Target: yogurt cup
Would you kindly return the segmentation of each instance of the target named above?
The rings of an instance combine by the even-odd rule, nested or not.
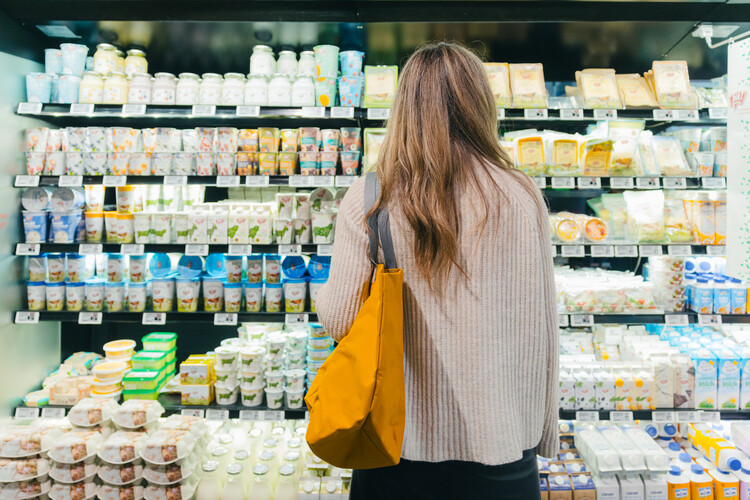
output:
[[[313,238],[313,244],[329,244],[333,242],[334,236],[334,225],[336,213],[331,212],[323,212],[313,211],[311,218],[311,222]]]
[[[223,254],[212,253],[207,256],[205,265],[206,271],[211,277],[216,278],[222,278],[226,277],[226,271],[225,258]]]
[[[93,367],[92,371],[96,379],[103,382],[115,382],[123,378],[128,368],[129,368],[127,363],[122,361],[105,361],[97,364]]]
[[[69,152],[65,154],[65,175],[83,175],[84,173],[83,153],[79,152]]]
[[[242,272],[244,256],[228,255],[224,256],[225,261],[226,275],[228,283],[241,283],[242,279]]]
[[[247,283],[261,283],[263,275],[263,254],[253,254],[247,257]]]
[[[134,214],[133,213],[134,235],[134,240],[136,244],[147,244],[151,243],[151,238],[152,218],[155,214],[144,212],[139,212]]]
[[[67,282],[81,282],[84,280],[86,272],[86,261],[85,256],[73,253],[69,253],[67,256]]]
[[[199,277],[203,270],[203,261],[200,257],[183,255],[179,260],[177,268],[180,277],[195,278]]]
[[[218,347],[214,350],[216,361],[216,366],[222,369],[237,369],[238,365],[239,347],[231,345],[223,345]]]
[[[200,285],[200,278],[178,277],[176,281],[177,307],[179,312],[196,312],[197,310]]]
[[[96,212],[88,211],[90,212],[85,212],[84,217],[86,232],[86,241],[90,243],[100,243],[103,241],[104,231],[104,212]]]
[[[131,282],[128,287],[128,310],[131,312],[144,312],[146,308],[147,288],[147,282]]]
[[[46,152],[49,133],[49,129],[45,127],[38,127],[34,128],[30,128],[25,130],[26,147],[25,152],[38,152],[42,153]]]
[[[309,349],[316,350],[326,349],[330,349],[333,345],[333,339],[330,337],[308,337],[308,343]]]
[[[42,152],[26,152],[26,167],[27,175],[41,176],[43,174],[45,163],[46,153]]]
[[[304,405],[304,387],[299,390],[290,390],[288,389],[284,391],[285,395],[285,400],[287,408],[292,409],[301,409]],[[304,384],[304,377],[301,382]]]
[[[217,175],[222,176],[236,175],[235,155],[236,154],[232,153],[221,152],[216,155],[216,165]]]
[[[284,401],[284,390],[275,390],[266,388],[265,392],[267,407],[270,409],[279,409],[283,407]]]
[[[104,186],[85,186],[84,191],[84,196],[86,209],[90,211],[99,212],[103,212],[105,191]]]
[[[131,283],[146,282],[147,270],[146,272],[147,255],[131,255],[129,258],[129,274]]]
[[[223,280],[219,278],[203,277],[203,290],[204,310],[208,312],[219,312],[223,310],[224,304],[224,299]]]
[[[64,254],[47,254],[48,281],[53,282],[63,282],[65,278],[65,259]]]
[[[172,156],[172,170],[175,175],[196,175],[195,156],[197,155],[193,152],[175,152]]]
[[[339,53],[339,57],[341,70],[341,74],[345,76],[362,76],[363,61],[365,53],[354,50],[350,50],[348,51],[343,51]]]
[[[282,262],[282,271],[285,278],[290,278],[294,279],[303,277],[307,266],[307,256],[285,256]]]
[[[266,388],[269,390],[283,390],[284,386],[285,377],[283,372],[273,371],[275,372],[266,372],[265,377]]]
[[[52,80],[55,75],[44,73],[26,73],[26,86],[27,102],[33,102],[50,103],[52,100]]]
[[[66,153],[57,151],[59,152],[51,152],[46,154],[44,169],[44,175],[58,176],[65,175],[66,171],[65,163],[66,157]]]
[[[287,358],[287,369],[300,369],[304,370],[307,366],[304,354],[299,358]]]
[[[314,381],[317,371],[313,372],[313,371],[308,370],[306,371],[307,375],[307,383],[308,387],[310,387]]]
[[[143,175],[150,175],[151,171],[151,152],[134,152],[131,153],[128,165],[128,175],[142,176]]]
[[[116,187],[116,204],[118,213],[133,213],[136,193],[135,186],[129,185],[125,186],[120,186]]]
[[[281,256],[276,254],[265,254],[265,279],[266,283],[270,283],[277,284],[281,282]]]
[[[243,292],[241,283],[232,282],[234,283],[224,283],[224,308],[226,312],[240,312],[241,308],[242,294]]]
[[[118,242],[122,244],[130,244],[134,242],[134,219],[133,214],[117,214]]]
[[[305,370],[299,369],[292,369],[284,372],[285,390],[295,392],[299,391],[304,391],[305,378],[306,374]]]
[[[175,282],[174,278],[160,277],[153,277],[152,282],[153,308],[154,312],[168,312],[173,310],[175,289]]]
[[[46,306],[48,311],[62,311],[65,304],[65,282],[48,282],[45,284],[46,300]]]
[[[91,151],[100,152],[107,152],[108,133],[108,129],[104,127],[86,127],[86,133],[87,149]]]
[[[108,162],[108,155],[104,152],[84,152],[83,161],[84,159],[84,169],[85,175],[100,176],[107,174]]]
[[[244,289],[246,308],[247,312],[260,312],[263,301],[263,284],[259,282],[257,283],[244,283]]]
[[[85,306],[87,311],[93,312],[102,311],[104,304],[105,294],[104,290],[105,284],[104,280],[93,278],[85,281]]]
[[[67,282],[65,288],[66,310],[76,312],[82,311],[83,309],[85,294],[85,284],[82,282]]]
[[[266,283],[265,288],[265,308],[266,312],[281,312],[282,304],[282,285],[279,283]]]
[[[107,171],[109,175],[120,176],[128,174],[128,168],[130,160],[130,153],[122,152],[111,152],[107,154]]]
[[[264,389],[262,388],[250,388],[240,384],[241,402],[243,406],[252,407],[256,407],[261,405],[263,401]]]
[[[298,218],[293,220],[294,233],[294,237],[295,243],[300,244],[308,244],[312,241],[311,223],[310,219],[302,219]]]
[[[325,361],[326,360],[314,360],[312,359],[308,356],[306,359],[308,370],[317,373],[317,370],[318,371]]]
[[[214,384],[216,404],[221,405],[229,405],[236,404],[238,397],[238,387],[236,384],[232,385],[227,385],[218,382]]]
[[[241,372],[241,381],[242,385],[248,388],[257,389],[262,389],[264,385],[263,373],[254,371],[244,370],[244,368]]]
[[[285,333],[279,332],[274,332],[268,336],[266,346],[267,353],[267,357],[275,359],[282,358],[284,355],[284,349],[286,345],[287,341],[287,337]]]
[[[152,255],[148,265],[150,271],[153,277],[157,278],[165,278],[172,273],[172,263],[170,258],[167,254],[161,253],[156,253]]]
[[[40,311],[45,309],[46,305],[46,285],[44,281],[27,281],[27,306],[30,311]]]
[[[42,243],[46,242],[48,216],[46,212],[34,212],[23,210],[23,222],[25,238],[25,243]]]
[[[283,288],[284,293],[285,311],[288,313],[300,313],[304,312],[307,292],[307,284],[306,279],[302,278],[297,279],[288,279],[284,280]]]
[[[135,353],[136,343],[134,340],[128,339],[124,339],[120,340],[116,340],[105,343],[103,347],[103,350],[108,358],[119,358],[131,356]]]
[[[31,256],[28,258],[29,276],[29,281],[34,282],[44,282],[47,278],[47,255],[45,254],[35,256]]]
[[[110,243],[118,243],[118,227],[117,212],[113,211],[105,211],[104,214],[105,229],[106,241]]]
[[[112,282],[121,282],[123,279],[123,270],[124,266],[123,261],[123,255],[119,254],[107,254],[107,281]]]
[[[69,43],[64,43],[60,45],[61,53],[62,51],[61,60],[62,74],[81,76],[85,68],[87,55],[89,50],[86,45]]]
[[[241,347],[240,352],[241,368],[250,372],[261,372],[263,367],[263,360],[266,350],[262,346],[254,345]]]
[[[213,153],[207,152],[200,152],[195,155],[196,157],[196,172],[198,176],[210,176],[217,175],[216,170],[216,162],[215,157],[217,156]]]
[[[74,243],[76,238],[76,233],[79,226],[79,222],[82,215],[82,211],[73,211],[69,212],[50,212],[50,238],[53,243]]]
[[[359,170],[359,161],[361,153],[358,151],[344,151],[340,153],[341,161],[342,175],[350,176],[357,175]]]
[[[237,370],[232,368],[228,369],[224,369],[216,368],[215,373],[217,382],[228,385],[235,385],[238,383],[238,379]]]
[[[269,372],[282,373],[284,369],[284,365],[285,361],[284,357],[275,358],[271,358],[267,356],[264,359],[267,374]]]
[[[320,349],[316,349],[308,348],[308,360],[319,361],[325,361],[329,356],[332,351],[331,348]]]
[[[171,213],[161,212],[163,213],[156,213],[152,214],[151,223],[151,229],[150,236],[154,243],[167,244],[171,242],[172,238],[171,229],[173,214]]]
[[[311,278],[309,284],[310,306],[311,312],[317,312],[316,301],[317,295],[322,286],[327,282],[327,278]]]
[[[304,331],[289,331],[286,336],[286,348],[289,353],[299,353],[304,354],[306,349],[307,339],[307,333]]]
[[[105,286],[105,301],[107,308],[107,312],[118,312],[123,311],[125,294],[125,284],[122,282],[108,282]]]
[[[21,204],[26,211],[37,212],[43,212],[49,207],[50,199],[50,192],[46,189],[42,187],[33,187],[25,190],[22,195],[21,200]]]

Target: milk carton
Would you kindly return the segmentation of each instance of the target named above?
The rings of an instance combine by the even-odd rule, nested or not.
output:
[[[714,349],[713,351],[717,359],[717,408],[724,409],[738,409],[740,400],[740,389],[741,373],[740,368],[741,358],[734,351],[724,348],[722,349]]]
[[[300,500],[318,500],[320,495],[321,479],[316,477],[303,477],[299,479],[297,499]]]
[[[595,378],[596,408],[604,410],[614,410],[616,407],[616,394],[615,377],[611,371],[605,368],[600,368],[595,373]]]
[[[217,207],[211,211],[208,217],[207,224],[208,243],[213,244],[228,244],[228,212],[226,207]]]
[[[679,355],[672,355],[671,359],[673,363],[674,371],[675,383],[674,408],[694,408],[694,392],[695,384],[694,365],[691,358],[680,353]]]
[[[635,404],[633,399],[636,391],[635,382],[635,378],[632,372],[626,368],[620,368],[615,373],[615,383],[616,387],[615,391],[616,409],[619,410],[625,410],[634,409]]]
[[[195,244],[204,244],[208,242],[208,212],[203,210],[195,210],[188,213],[188,243]]]
[[[576,405],[576,386],[575,388],[576,381],[572,374],[566,371],[561,370],[559,376],[559,395],[560,403],[559,408],[566,410],[575,410],[579,408]]]
[[[573,490],[573,496],[574,500],[597,500],[597,494],[595,485],[591,476],[587,474],[579,474],[571,476],[571,482]]]
[[[249,244],[249,212],[246,207],[238,206],[232,208],[228,216],[227,231],[228,240],[230,244]]]
[[[643,476],[645,500],[668,500],[668,486],[666,476],[666,474],[646,474]]]
[[[750,408],[750,348],[746,347],[741,347],[738,352],[740,359],[740,408],[745,409]]]
[[[718,374],[717,369],[717,361],[713,353],[707,349],[700,349],[690,354],[695,367],[695,387],[694,400],[696,409],[715,409],[718,396],[717,391]]]
[[[620,500],[620,487],[617,478],[613,476],[602,477],[595,474],[592,478],[596,488],[597,500]]]
[[[653,375],[647,369],[642,369],[634,374],[635,380],[635,389],[633,399],[634,407],[631,404],[631,408],[636,410],[653,409],[654,407],[652,395],[653,383]]]
[[[654,379],[653,406],[656,408],[668,408],[673,407],[675,390],[674,367],[671,359],[667,356],[652,356],[650,359],[653,367]]]
[[[572,488],[570,478],[567,474],[552,474],[548,477],[549,489],[549,500],[570,500],[572,497]]]
[[[574,373],[575,381],[575,395],[576,407],[585,410],[593,410],[597,409],[596,401],[595,380],[594,376],[587,370],[581,370]]]
[[[620,485],[620,496],[621,500],[645,500],[644,488],[644,484],[639,474],[620,474],[618,477]]]

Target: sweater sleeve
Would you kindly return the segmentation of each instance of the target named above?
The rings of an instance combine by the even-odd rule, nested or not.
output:
[[[316,297],[316,311],[320,321],[334,340],[338,342],[347,334],[365,299],[372,272],[372,266],[368,256],[369,244],[364,215],[364,176],[353,184],[343,199],[337,216],[332,260],[328,281],[321,287]]]

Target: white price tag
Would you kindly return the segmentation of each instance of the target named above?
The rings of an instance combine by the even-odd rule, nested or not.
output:
[[[34,256],[39,255],[41,249],[41,245],[37,243],[36,244],[32,244],[18,243],[16,247],[15,255],[20,256]]]
[[[698,314],[698,324],[701,326],[707,326],[718,325],[722,324],[722,319],[721,315],[714,315]]]
[[[500,120],[504,120],[505,118],[505,109],[503,108],[497,108],[496,113],[497,119]]]
[[[80,244],[77,252],[81,255],[97,255],[103,253],[103,244]]]
[[[622,258],[633,258],[638,257],[638,248],[634,245],[617,245],[614,250],[615,252],[615,257]]]
[[[15,419],[22,420],[36,419],[39,418],[39,408],[29,407],[16,407],[14,415]]]
[[[245,105],[241,105],[236,107],[236,116],[241,117],[260,117],[260,106]]]
[[[291,175],[288,179],[288,183],[289,187],[309,187],[313,186],[314,176]]]
[[[293,255],[291,256],[297,255],[301,255],[302,251],[301,245],[297,244],[292,244],[290,245],[278,245],[278,254],[284,256]]]
[[[354,119],[354,107],[332,107],[330,111],[330,117],[333,118]]]
[[[304,118],[325,118],[326,107],[319,106],[321,107],[315,106],[309,107],[301,107],[301,116]]]
[[[166,313],[143,313],[142,320],[142,325],[166,325]]]
[[[250,175],[251,176],[246,176],[245,181],[245,185],[249,187],[264,187],[270,185],[270,176]]]
[[[14,323],[19,324],[38,324],[40,317],[40,311],[17,311],[15,314]]]
[[[719,120],[726,120],[728,116],[728,108],[709,108],[709,118]]]
[[[633,411],[610,411],[610,420],[613,422],[633,422]]]
[[[60,176],[58,179],[58,186],[63,187],[79,187],[83,185],[83,176],[75,175],[71,175],[69,176]]]
[[[182,186],[187,185],[187,176],[176,176],[168,175],[163,177],[163,184],[167,186]]]
[[[130,115],[132,116],[137,115],[146,115],[146,104],[124,104],[122,107],[122,115]]]
[[[40,180],[40,176],[26,175],[18,175],[15,177],[14,186],[17,187],[35,187],[39,185]]]
[[[660,184],[658,177],[637,177],[636,180],[636,187],[639,189],[660,189]]]
[[[599,120],[612,120],[617,119],[617,109],[594,109],[593,112],[594,119]]]
[[[707,411],[703,410],[698,412],[698,417],[700,422],[713,423],[718,423],[721,419],[721,415],[720,411]]]
[[[722,189],[726,188],[726,178],[722,177],[706,177],[702,178],[702,188],[709,189]]]
[[[585,249],[583,245],[561,245],[561,255],[564,257],[585,257]]]
[[[305,313],[300,314],[285,314],[285,324],[290,325],[307,324],[309,321],[309,315]]]
[[[663,180],[663,185],[664,189],[687,189],[687,182],[685,178],[681,177],[665,177]]]
[[[585,117],[583,109],[560,109],[560,120],[574,120],[579,121],[584,119]]]
[[[39,114],[42,110],[42,103],[32,103],[24,102],[19,104],[17,110],[17,114]]]
[[[390,118],[391,111],[390,108],[373,108],[367,110],[367,120],[386,120]]]
[[[677,423],[695,423],[700,422],[699,417],[699,412],[695,411],[677,411],[676,414],[676,419]]]
[[[558,317],[558,326],[561,327],[568,327],[569,325],[569,316],[564,314],[559,314]]]
[[[349,187],[354,184],[354,183],[358,178],[358,176],[348,176],[336,176],[335,181],[335,187]]]
[[[209,252],[209,245],[205,244],[186,244],[185,247],[185,255],[192,256],[207,256]]]
[[[599,422],[599,412],[595,411],[576,411],[576,421],[581,422]]]
[[[654,109],[653,112],[653,120],[658,121],[670,121],[674,120],[675,116],[673,110],[661,109]]]
[[[634,189],[634,179],[631,177],[611,177],[610,180],[610,187],[613,189]]]
[[[699,118],[699,110],[675,110],[674,114],[676,119],[680,120],[689,121],[697,121]]]
[[[74,115],[79,115],[92,114],[94,111],[94,104],[74,103],[76,104],[71,104],[69,110],[69,114]]]
[[[193,105],[191,114],[194,116],[214,116],[216,113],[216,105]]]
[[[120,248],[120,253],[127,255],[143,255],[145,250],[145,244],[122,244]]]
[[[98,325],[102,324],[103,315],[102,312],[80,312],[78,318],[78,324]]]
[[[544,177],[533,177],[533,179],[537,187],[541,190],[542,190],[546,189],[547,185],[546,178]]]
[[[570,325],[573,327],[590,327],[594,325],[594,316],[590,314],[570,314]]]
[[[317,255],[324,256],[332,256],[333,252],[333,245],[331,244],[320,244],[322,245],[317,245]]]
[[[675,423],[676,419],[675,412],[671,411],[652,411],[652,421],[656,423]]]
[[[41,418],[48,419],[61,419],[65,417],[65,408],[58,408],[46,407],[41,409]]]
[[[524,109],[524,119],[529,120],[548,120],[548,109]]]
[[[106,187],[121,187],[127,185],[127,176],[119,176],[105,175],[103,177],[102,184]]]
[[[571,177],[551,177],[551,185],[553,189],[575,189],[575,179]]]
[[[578,180],[578,189],[601,189],[601,179],[597,177],[579,177]]]
[[[240,176],[216,176],[216,186],[221,187],[235,187],[240,186]]]
[[[709,256],[725,256],[726,254],[726,246],[722,245],[707,245],[706,247],[706,251]]]
[[[673,256],[688,256],[692,255],[692,247],[689,245],[668,245],[668,255]]]
[[[614,257],[614,247],[611,245],[592,245],[590,248],[591,256],[600,258],[605,257]]]
[[[214,316],[214,326],[236,326],[238,323],[238,313],[215,313]]]
[[[335,181],[335,176],[309,176],[311,180],[311,186],[316,187],[334,187]]]
[[[179,413],[183,416],[193,417],[204,418],[204,410],[196,409],[184,409]]]
[[[285,416],[283,411],[263,411],[262,414],[262,419],[265,421],[283,421]]]
[[[206,420],[219,421],[225,421],[229,420],[229,410],[206,409],[205,416]]]
[[[239,415],[239,419],[242,421],[255,421],[262,420],[262,411],[254,410],[240,410]]]
[[[665,324],[669,326],[689,326],[689,316],[685,314],[665,314]]]
[[[234,244],[230,244],[228,247],[228,254],[235,256],[243,256],[252,254],[250,245]]]
[[[663,250],[661,245],[639,245],[639,255],[642,257],[659,256],[663,255]]]

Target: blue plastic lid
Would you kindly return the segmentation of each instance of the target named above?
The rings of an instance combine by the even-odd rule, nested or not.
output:
[[[704,471],[703,467],[697,464],[693,464],[692,466],[691,464],[691,472],[692,472],[696,474],[700,474],[704,473]]]
[[[683,452],[679,454],[678,459],[679,460],[684,463],[690,463],[692,460],[691,456],[687,453],[685,452]]]
[[[240,288],[242,287],[242,283],[236,282],[224,282],[224,288],[228,288],[232,289],[236,288]]]
[[[174,281],[175,277],[173,276],[154,276],[151,281],[154,282],[165,282]]]
[[[210,276],[217,277],[226,277],[226,268],[224,255],[219,253],[211,253],[206,258],[206,271]]]
[[[331,257],[329,256],[312,255],[308,264],[307,270],[310,275],[315,278],[327,278],[329,274],[330,267],[331,261]]]
[[[200,282],[200,277],[198,276],[192,276],[194,277],[186,276],[177,276],[176,279],[177,282]]]
[[[647,425],[645,429],[645,432],[651,437],[655,439],[658,433],[658,432],[655,426],[653,425]]]
[[[66,280],[65,283],[66,287],[80,287],[85,286],[85,283],[83,282],[71,282]],[[44,284],[44,282],[41,283]]]
[[[690,280],[698,278],[696,273],[686,273],[685,275],[685,279],[690,279]]]
[[[48,287],[56,287],[65,286],[65,283],[63,282],[45,282],[45,286]]]
[[[46,286],[46,282],[44,281],[28,281],[27,284],[27,286]]]
[[[66,254],[60,253],[50,253],[46,254],[48,259],[60,259],[64,258],[64,255]]]
[[[685,263],[685,269],[687,272],[691,272],[695,267],[694,261],[691,259],[687,259]]]
[[[710,272],[712,266],[710,262],[705,260],[703,260],[698,262],[698,269],[703,271],[706,272]]]
[[[675,451],[678,452],[681,450],[681,446],[676,442],[672,442],[670,443],[669,443],[668,447],[671,451]]]
[[[305,260],[300,256],[286,256],[283,260],[281,265],[284,276],[288,278],[300,278],[304,275],[306,271],[306,267]]]
[[[234,255],[224,254],[224,259],[227,260],[235,261],[236,260],[243,260],[244,258],[244,256],[240,255]]]
[[[740,470],[742,467],[741,461],[739,459],[732,457],[727,462],[727,464],[730,469],[730,470],[735,471]]]
[[[197,278],[202,274],[203,268],[203,260],[198,256],[191,256],[183,255],[178,262],[178,272],[181,277],[192,278]]]
[[[281,288],[283,284],[279,283],[265,283],[265,287],[268,288]]]
[[[129,287],[132,288],[144,288],[147,286],[147,282],[132,282],[132,280],[129,284]]]
[[[206,275],[200,277],[200,279],[204,282],[223,282],[225,278]]]
[[[736,278],[728,278],[730,279],[732,283],[737,284],[741,283],[741,280]]]
[[[131,255],[130,257],[130,261],[137,260],[144,260],[148,257],[147,256],[146,254],[142,254],[140,255]]]
[[[723,278],[715,277],[713,281],[718,284],[724,284],[725,282],[725,280]]]
[[[97,285],[104,286],[105,282],[105,280],[100,278],[91,278],[87,280],[86,279],[85,284],[91,286],[95,286]]]
[[[677,432],[677,428],[672,424],[667,423],[664,427],[664,431],[668,434],[672,436],[676,434]]]
[[[81,259],[86,258],[84,257],[86,256],[75,253],[67,253],[66,255],[67,259]]]
[[[709,280],[707,278],[699,277],[697,278],[697,282],[701,284],[705,284],[708,283]]]
[[[125,283],[123,282],[108,282],[104,285],[108,288],[111,288],[124,287]]]
[[[254,282],[250,283],[250,282],[245,281],[241,284],[245,287],[248,288],[262,288],[263,284],[262,282]]]
[[[163,253],[157,253],[153,254],[149,263],[149,269],[152,275],[156,278],[161,278],[165,277],[170,274],[172,265],[171,260],[167,254]]]
[[[672,475],[678,476],[682,474],[680,473],[682,472],[680,468],[676,466],[671,466],[669,472]]]
[[[311,283],[322,284],[326,283],[328,280],[327,276],[326,278],[310,278],[310,280],[309,280]]]
[[[123,255],[118,253],[109,253],[111,254],[107,254],[107,258],[109,259],[113,259],[115,260],[124,258],[123,257]]]
[[[248,256],[248,260],[262,260],[263,258],[263,254],[252,254]]]

